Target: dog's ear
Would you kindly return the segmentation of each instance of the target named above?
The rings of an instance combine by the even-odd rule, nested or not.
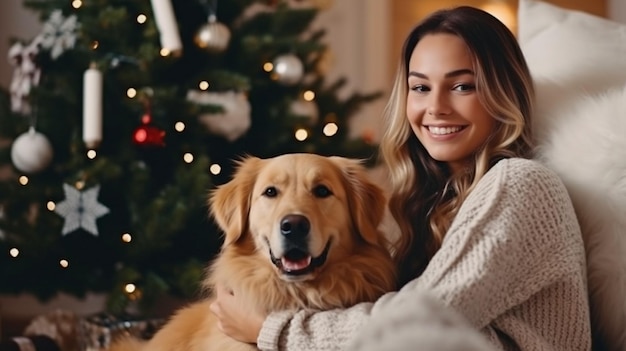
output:
[[[386,240],[379,232],[378,228],[382,221],[384,214],[386,203],[386,199],[383,190],[371,181],[362,160],[334,156],[330,159],[337,164],[338,164],[344,174],[349,189],[347,193],[353,224],[362,238],[369,243],[377,245],[385,245]]]
[[[227,183],[220,185],[212,191],[209,197],[209,202],[210,212],[213,217],[225,234],[224,246],[230,245],[238,240],[248,228],[248,216],[250,208],[251,194],[257,175],[262,163],[261,159],[248,156],[238,161],[237,167],[231,180]]]

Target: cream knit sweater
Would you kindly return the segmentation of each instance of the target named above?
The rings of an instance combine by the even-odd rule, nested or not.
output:
[[[410,282],[397,292],[390,292],[374,303],[362,303],[343,310],[320,311],[300,310],[273,313],[266,319],[258,339],[258,347],[262,350],[331,350],[358,349],[364,339],[372,339],[371,330],[386,335],[389,345],[378,345],[379,349],[411,350],[428,342],[429,335],[437,337],[437,333],[429,334],[417,332],[427,322],[417,314],[415,320],[411,320],[402,306],[415,310],[429,308],[422,297],[426,293],[441,302],[441,309],[450,309],[459,314],[497,350],[552,350],[585,351],[591,349],[591,340],[584,249],[580,230],[572,204],[563,184],[554,173],[535,161],[522,159],[507,159],[499,162],[486,174],[462,206],[437,253],[421,276]],[[389,337],[401,326],[404,331],[414,323],[416,332],[413,338],[397,338]],[[448,338],[463,337],[463,333],[451,333],[449,328],[444,329]],[[405,318],[388,318],[397,312]],[[392,343],[404,342],[406,347]]]

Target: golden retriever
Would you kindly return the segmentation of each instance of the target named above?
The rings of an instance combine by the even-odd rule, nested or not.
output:
[[[365,168],[358,160],[301,153],[283,155],[266,159],[247,157],[240,160],[232,180],[216,188],[209,198],[210,211],[225,235],[221,252],[208,269],[205,285],[209,292],[216,283],[221,283],[239,295],[248,309],[266,312],[297,308],[328,309],[345,307],[364,301],[372,301],[395,287],[395,270],[388,249],[388,242],[378,229],[382,219],[386,203],[382,190],[368,179]],[[216,320],[209,309],[211,297],[179,310],[147,343],[124,338],[112,346],[111,351],[134,350],[163,351],[255,350],[254,345],[238,342],[221,333],[217,328]]]

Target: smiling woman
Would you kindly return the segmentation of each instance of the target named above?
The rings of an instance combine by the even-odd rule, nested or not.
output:
[[[414,133],[433,159],[447,163],[455,172],[464,170],[468,162],[472,162],[471,156],[480,145],[484,144],[492,133],[496,122],[483,105],[476,89],[472,55],[464,41],[454,34],[428,34],[417,44],[409,60],[407,110],[407,117]]]

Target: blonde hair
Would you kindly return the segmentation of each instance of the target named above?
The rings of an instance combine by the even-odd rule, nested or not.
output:
[[[530,116],[532,111],[533,84],[526,62],[514,36],[501,22],[487,12],[467,6],[437,11],[424,20],[412,30],[405,41],[390,97],[383,115],[385,128],[382,137],[380,155],[388,167],[391,187],[390,210],[402,233],[394,248],[401,285],[421,274],[432,257],[440,247],[446,232],[464,200],[482,177],[498,160],[511,157],[531,157],[532,145]],[[475,162],[462,174],[452,174],[446,163],[433,160],[413,132],[406,117],[406,102],[408,91],[408,63],[414,48],[423,36],[435,33],[446,33],[455,35],[463,39],[472,54],[478,96],[485,109],[496,121],[495,131],[474,156]]]

